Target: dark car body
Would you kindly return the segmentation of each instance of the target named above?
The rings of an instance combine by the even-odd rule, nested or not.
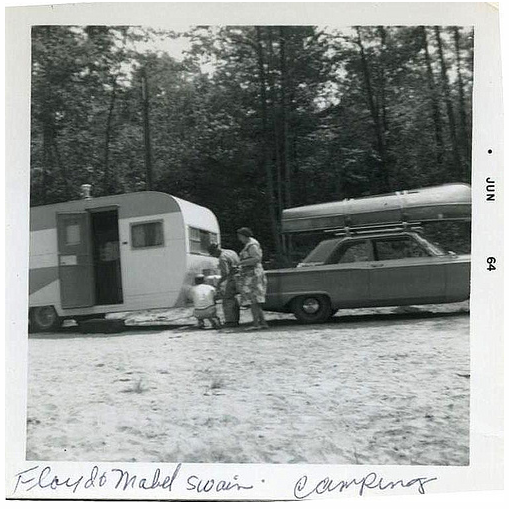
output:
[[[292,268],[267,271],[268,287],[264,309],[279,312],[292,312],[301,322],[310,323],[324,321],[339,309],[352,308],[394,306],[459,302],[470,298],[470,255],[459,255],[444,251],[414,231],[403,232],[350,235],[324,240],[296,267]]]

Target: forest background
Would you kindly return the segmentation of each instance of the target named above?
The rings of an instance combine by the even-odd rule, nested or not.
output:
[[[32,30],[31,163],[30,206],[80,199],[80,185],[91,184],[94,197],[150,189],[168,193],[212,209],[219,220],[223,246],[238,249],[235,230],[248,225],[262,244],[269,266],[289,265],[291,247],[281,242],[280,219],[284,208],[454,182],[471,182],[473,55],[473,32],[470,27],[366,26],[343,29],[309,26],[250,26],[194,27],[182,32],[130,26],[35,26]],[[444,224],[428,227],[427,235],[446,248],[461,252],[470,251],[470,224]],[[173,46],[186,48],[181,55],[165,49]]]

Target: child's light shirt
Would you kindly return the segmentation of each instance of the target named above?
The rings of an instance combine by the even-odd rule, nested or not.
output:
[[[193,303],[195,309],[199,310],[203,310],[207,308],[215,305],[215,297],[216,291],[214,287],[210,285],[206,284],[199,284],[199,285],[192,287],[190,292]]]

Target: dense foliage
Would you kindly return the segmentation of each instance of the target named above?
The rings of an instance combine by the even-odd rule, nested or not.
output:
[[[353,27],[345,31],[306,26],[196,27],[182,34],[131,27],[38,26],[33,28],[31,187],[32,206],[78,198],[81,183],[92,183],[94,196],[152,189],[167,192],[210,208],[218,217],[225,245],[236,247],[235,228],[250,225],[271,257],[283,258],[284,250],[278,231],[282,208],[443,183],[470,180],[473,38],[471,30],[457,27]],[[178,59],[159,49],[158,42],[188,40],[186,57]],[[441,236],[455,238],[458,250],[467,249],[468,236],[454,228]]]

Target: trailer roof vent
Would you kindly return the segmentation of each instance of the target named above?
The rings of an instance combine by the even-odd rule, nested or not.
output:
[[[84,199],[91,199],[91,190],[92,186],[89,184],[85,184],[81,185],[81,198]]]

